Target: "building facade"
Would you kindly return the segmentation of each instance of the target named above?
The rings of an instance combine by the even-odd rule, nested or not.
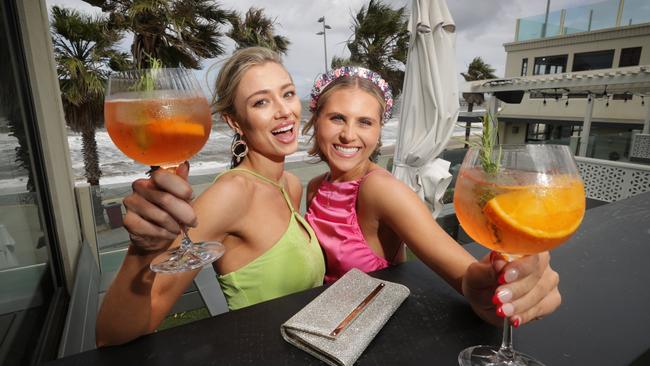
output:
[[[517,20],[515,41],[504,45],[507,55],[505,69],[505,80],[514,80],[520,84],[525,80],[537,82],[538,87],[527,87],[520,103],[503,103],[499,114],[501,142],[506,144],[536,142],[570,144],[578,154],[578,141],[582,131],[589,104],[593,99],[593,106],[588,134],[590,142],[585,156],[610,160],[635,161],[634,156],[630,157],[633,137],[643,131],[649,112],[645,89],[636,84],[629,88],[608,86],[606,77],[625,73],[650,64],[650,2],[630,0],[610,0],[604,2],[571,9],[566,9]],[[576,78],[602,78],[602,85],[592,85],[592,89],[576,86]],[[557,80],[566,80],[564,84]]]

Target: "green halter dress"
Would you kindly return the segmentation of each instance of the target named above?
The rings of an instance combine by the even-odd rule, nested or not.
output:
[[[286,230],[280,239],[264,253],[246,265],[233,272],[218,276],[219,282],[228,303],[228,307],[232,310],[241,308],[303,290],[322,285],[325,271],[324,257],[316,236],[312,229],[304,219],[293,207],[290,199],[284,187],[257,173],[243,168],[235,168],[222,173],[215,179],[232,172],[243,172],[251,175],[278,188],[282,194],[291,212],[291,216]],[[301,226],[308,232],[309,238],[304,235]],[[269,211],[269,215],[275,214]]]

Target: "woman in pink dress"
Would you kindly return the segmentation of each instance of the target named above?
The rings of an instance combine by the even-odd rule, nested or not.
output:
[[[333,282],[353,267],[367,272],[381,269],[405,259],[405,244],[426,264],[468,299],[476,313],[485,320],[496,325],[502,324],[502,317],[508,317],[512,325],[517,326],[552,312],[559,306],[561,299],[557,286],[559,281],[558,274],[549,267],[549,253],[530,256],[508,263],[496,255],[489,255],[478,262],[438,225],[425,205],[412,190],[372,161],[379,149],[381,127],[390,114],[393,100],[389,86],[377,73],[358,67],[343,67],[321,76],[316,82],[312,92],[311,110],[313,115],[302,132],[313,130],[314,144],[309,154],[319,157],[328,164],[330,171],[311,180],[308,186],[306,217],[318,237],[326,258],[326,282]]]

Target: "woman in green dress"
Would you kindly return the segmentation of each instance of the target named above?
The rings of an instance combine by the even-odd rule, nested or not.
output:
[[[235,133],[232,147],[234,168],[219,175],[213,184],[193,201],[191,187],[187,182],[189,164],[180,165],[175,174],[158,170],[148,179],[139,179],[133,183],[133,193],[123,200],[128,213],[124,219],[131,241],[124,261],[105,297],[97,319],[97,346],[123,343],[156,329],[197,274],[199,270],[174,274],[157,274],[149,270],[149,264],[157,255],[180,242],[180,223],[190,227],[190,236],[197,241],[218,240],[226,246],[226,254],[213,264],[230,309],[235,309],[321,285],[324,275],[324,259],[315,234],[297,211],[302,195],[302,187],[299,178],[283,170],[285,157],[297,151],[297,139],[300,126],[301,106],[293,81],[275,52],[264,48],[255,47],[237,51],[223,65],[217,78],[215,99],[213,106]]]

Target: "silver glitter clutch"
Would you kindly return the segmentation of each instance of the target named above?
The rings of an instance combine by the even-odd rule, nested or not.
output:
[[[359,357],[371,341],[410,293],[409,289],[403,285],[373,278],[359,270],[352,269],[282,325],[281,334],[286,341],[307,352],[330,365],[336,366],[340,365],[347,366],[352,365]]]

